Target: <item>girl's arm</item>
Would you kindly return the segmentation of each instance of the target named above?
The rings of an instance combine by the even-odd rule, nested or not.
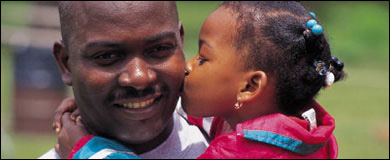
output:
[[[77,159],[90,159],[88,158],[97,159],[141,159],[136,154],[129,149],[125,147],[119,143],[112,140],[101,137],[90,135],[86,130],[81,122],[81,117],[79,116],[75,119],[71,119],[71,113],[67,112],[62,115],[61,119],[62,123],[62,127],[58,135],[58,144],[56,144],[55,148],[57,152],[62,158]]]

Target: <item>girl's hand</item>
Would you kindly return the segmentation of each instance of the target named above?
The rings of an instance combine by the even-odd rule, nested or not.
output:
[[[62,118],[64,113],[67,112],[73,113],[76,109],[78,114],[78,112],[74,97],[70,97],[63,100],[58,108],[56,109],[54,118],[52,126],[53,126],[53,128],[56,132],[58,134],[60,133],[62,126],[61,118]],[[75,118],[73,114],[72,117],[75,121]]]
[[[85,136],[89,135],[89,134],[83,125],[81,121],[81,116],[76,116],[75,120],[71,118],[71,113],[67,112],[66,112],[62,115],[61,119],[62,123],[62,128],[58,135],[58,142],[55,146],[55,151],[59,154],[61,158],[67,158],[75,145],[76,145],[79,140]]]

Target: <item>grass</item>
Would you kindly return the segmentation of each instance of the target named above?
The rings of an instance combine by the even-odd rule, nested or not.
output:
[[[30,14],[28,6],[31,2],[24,1],[14,2],[5,2],[1,1],[1,23],[4,24],[9,24],[21,26],[24,26],[28,20],[28,18],[33,18],[30,16],[25,16]]]
[[[12,139],[13,145],[13,151],[6,153],[4,157],[3,158],[3,153],[1,158],[26,159],[31,159],[40,157],[42,155],[54,147],[55,142],[56,143],[57,139],[55,135],[42,135],[23,133],[19,133],[17,134],[13,134],[9,137]]]
[[[330,114],[335,118],[336,122],[335,136],[336,136],[339,146],[339,158],[384,158],[389,157],[389,86],[389,73],[387,69],[380,70],[376,69],[358,68],[345,68],[349,74],[348,78],[335,84],[330,88],[323,90],[318,98],[319,103],[323,105]]]
[[[330,2],[326,5],[317,8],[323,10],[325,14],[319,14],[321,22],[325,23],[324,27],[328,33],[328,37],[330,41],[333,53],[343,60],[348,61],[355,66],[364,67],[377,66],[382,65],[381,67],[388,67],[389,53],[389,2],[380,2],[376,3],[364,2],[348,2],[344,3]],[[363,59],[366,63],[361,63]]]
[[[345,71],[349,74],[346,79],[335,84],[331,87],[321,91],[317,99],[336,120],[336,128],[334,132],[339,145],[339,158],[378,158],[389,159],[389,54],[389,31],[388,2],[373,3],[369,2],[311,2],[312,10],[315,11],[329,36],[333,54],[337,56],[346,63]],[[36,158],[52,148],[56,142],[56,138],[54,134],[43,135],[16,133],[12,131],[12,88],[13,82],[12,75],[12,57],[11,50],[2,45],[1,50],[1,115],[2,137],[1,158]],[[197,53],[197,38],[201,25],[208,15],[218,6],[221,2],[177,2],[180,18],[184,25],[185,33],[185,52],[187,60]],[[2,1],[2,23],[7,22],[22,26],[22,23],[13,19],[23,19],[23,17],[13,18],[5,17],[4,3]],[[9,137],[4,138],[3,128]],[[14,5],[21,5],[26,3],[15,3]],[[14,11],[13,9],[8,9],[7,13]],[[7,140],[10,143],[4,144]]]
[[[10,128],[11,124],[12,115],[8,113],[12,112],[11,111],[11,108],[8,106],[12,106],[12,97],[13,93],[11,89],[12,84],[13,86],[13,82],[12,65],[13,65],[12,60],[12,55],[6,47],[2,45],[1,48],[1,123],[2,129],[5,128],[5,129]]]
[[[218,7],[221,2],[216,1],[210,2],[198,2],[194,1],[188,2],[179,1],[177,4],[179,16],[180,21],[183,23],[185,35],[184,46],[184,51],[186,58],[187,59],[191,58],[197,54],[198,50],[198,38],[200,30],[201,27],[204,21],[210,13]]]

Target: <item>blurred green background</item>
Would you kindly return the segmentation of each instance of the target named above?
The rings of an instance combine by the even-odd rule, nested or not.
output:
[[[335,84],[331,87],[321,91],[317,99],[336,120],[336,128],[334,132],[339,144],[339,158],[349,158],[353,159],[368,158],[389,158],[389,2],[302,2],[308,11],[312,11],[316,13],[328,37],[333,54],[345,62],[345,70],[348,75],[346,79]],[[1,57],[1,158],[36,158],[52,148],[56,141],[55,133],[44,134],[38,133],[22,133],[16,132],[12,129],[13,121],[12,103],[13,97],[13,57],[12,48],[4,44],[2,35]],[[197,51],[197,39],[201,25],[208,15],[218,6],[221,2],[177,2],[180,20],[184,23],[185,35],[184,49],[187,59],[193,57]],[[5,2],[1,1],[1,34],[7,32],[2,25],[23,26],[25,17],[29,14],[25,9],[32,3],[28,2]]]

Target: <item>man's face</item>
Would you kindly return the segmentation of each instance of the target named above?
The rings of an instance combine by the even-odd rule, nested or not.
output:
[[[88,129],[98,135],[114,138],[126,143],[142,143],[156,137],[164,129],[171,118],[178,99],[179,90],[183,81],[185,60],[182,49],[182,37],[177,19],[170,14],[164,2],[156,2],[162,4],[152,4],[148,2],[135,2],[140,4],[130,5],[126,2],[95,2],[95,4],[89,3],[81,4],[73,14],[77,15],[72,23],[76,24],[74,30],[70,31],[68,45],[66,51],[69,57],[67,64],[75,98],[85,125]]]

